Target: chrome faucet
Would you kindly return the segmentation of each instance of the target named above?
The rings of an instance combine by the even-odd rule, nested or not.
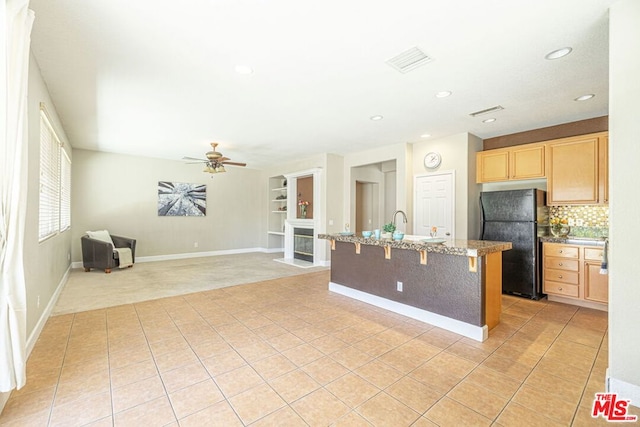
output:
[[[396,215],[399,213],[401,213],[403,217],[403,223],[407,223],[407,217],[405,213],[401,210],[396,210],[393,215],[393,218],[392,223],[395,227],[396,223]]]

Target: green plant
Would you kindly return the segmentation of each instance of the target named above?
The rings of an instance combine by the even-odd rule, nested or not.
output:
[[[396,229],[396,225],[391,222],[389,223],[388,223],[383,226],[383,231],[389,233],[393,233]]]

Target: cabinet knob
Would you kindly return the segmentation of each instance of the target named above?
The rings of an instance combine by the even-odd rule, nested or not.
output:
[[[559,253],[563,253],[563,250],[559,250]]]
[[[561,279],[564,277],[561,275],[559,275],[558,278]]]
[[[562,263],[558,263],[559,266],[562,266],[564,264]]]
[[[561,287],[559,287],[558,290],[561,291],[564,289]]]

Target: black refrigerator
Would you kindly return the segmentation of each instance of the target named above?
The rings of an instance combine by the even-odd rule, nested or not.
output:
[[[482,225],[481,240],[500,241],[512,242],[512,249],[503,252],[502,267],[502,281],[503,293],[515,295],[537,300],[543,296],[541,280],[542,266],[539,237],[548,234],[548,209],[546,205],[546,192],[536,189],[518,190],[482,192],[480,197],[481,205]]]

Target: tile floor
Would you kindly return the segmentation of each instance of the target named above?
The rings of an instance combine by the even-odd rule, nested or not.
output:
[[[1,426],[248,426],[433,426],[575,426],[607,424],[589,417],[594,393],[603,391],[607,359],[607,313],[554,303],[504,296],[502,321],[483,344],[450,332],[328,292],[329,271],[319,272],[50,317],[28,361],[28,384],[12,395],[0,417]]]

